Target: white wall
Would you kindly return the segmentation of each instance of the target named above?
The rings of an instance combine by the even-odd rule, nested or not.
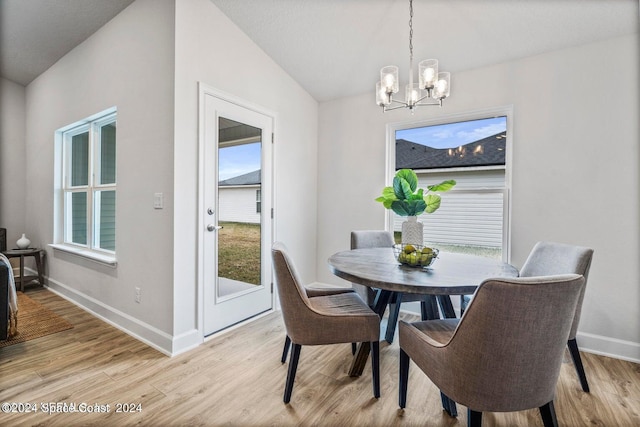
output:
[[[27,238],[31,236],[30,230],[25,228],[25,190],[27,178],[27,171],[24,167],[25,161],[25,88],[21,85],[0,77],[0,227],[7,229],[7,248],[15,247],[15,243],[22,233],[27,233]]]
[[[307,248],[315,248],[318,111],[317,102],[255,45],[208,0],[138,0],[26,87],[26,101],[21,101],[20,88],[4,82],[2,100],[12,104],[11,111],[2,111],[3,121],[24,114],[21,125],[1,135],[13,141],[6,154],[15,170],[4,160],[2,173],[15,172],[26,178],[24,186],[3,187],[2,206],[15,197],[19,205],[12,228],[25,230],[34,244],[46,248],[49,288],[167,353],[178,353],[202,341],[198,326],[197,274],[198,162],[198,83],[203,83],[275,112],[275,186],[283,190],[275,194],[275,238],[284,241],[292,250],[310,255],[297,261],[302,276],[309,282],[316,278],[315,254]],[[54,131],[112,106],[118,107],[117,268],[112,268],[46,247],[53,238]],[[154,193],[164,192],[164,210],[153,209]],[[134,287],[142,287],[142,303],[134,303]],[[304,211],[286,208],[290,206],[304,206]]]
[[[318,280],[325,283],[345,284],[328,271],[326,260],[335,251],[349,249],[349,232],[354,229],[383,229],[385,225],[383,208],[374,200],[385,185],[385,124],[411,121],[513,104],[513,161],[511,231],[512,247],[511,262],[520,267],[537,240],[550,240],[593,247],[595,252],[585,299],[578,339],[581,348],[640,361],[640,325],[638,304],[640,300],[639,153],[639,44],[637,34],[591,44],[452,75],[452,95],[441,109],[423,109],[412,116],[405,110],[382,113],[370,93],[321,104],[319,116],[318,205]]]
[[[26,90],[26,189],[25,230],[34,244],[47,249],[47,269],[50,287],[55,291],[93,311],[98,315],[164,350],[171,348],[173,300],[173,234],[173,160],[174,9],[172,0],[138,0],[31,83]],[[53,238],[54,131],[113,106],[118,107],[117,140],[117,268],[112,268],[46,247]],[[156,192],[164,192],[165,208],[160,210],[153,209],[153,197]],[[134,287],[142,288],[142,302],[138,305],[134,300]]]
[[[284,242],[292,251],[309,255],[295,260],[304,280],[313,281],[316,275],[315,249],[316,245],[317,123],[318,111],[317,102],[277,65],[208,0],[181,0],[176,3],[175,135],[174,164],[175,176],[174,261],[175,303],[174,333],[176,337],[174,351],[181,351],[199,341],[197,288],[198,204],[198,82],[246,101],[275,113],[274,182],[277,191],[275,195],[275,238]]]

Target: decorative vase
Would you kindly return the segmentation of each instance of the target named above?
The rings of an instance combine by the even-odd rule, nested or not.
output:
[[[402,244],[423,245],[423,223],[417,221],[417,216],[408,216],[406,221],[402,222],[402,234],[401,238]]]
[[[27,249],[31,243],[31,241],[26,237],[24,233],[23,233],[21,238],[19,239],[18,239],[16,243],[19,249]]]

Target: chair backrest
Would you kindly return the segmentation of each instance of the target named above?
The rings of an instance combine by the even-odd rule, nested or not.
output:
[[[309,316],[308,315],[312,310],[307,294],[297,271],[285,245],[281,242],[275,242],[272,246],[272,257],[278,296],[281,306],[284,321],[287,333],[293,342],[301,342],[301,334],[305,334]]]
[[[351,249],[375,248],[380,247],[392,247],[395,243],[393,234],[391,232],[382,230],[360,230],[360,231],[351,231]]]
[[[385,247],[392,247],[395,243],[393,234],[391,232],[383,230],[360,230],[351,232],[351,249],[359,249]],[[352,283],[353,288],[366,303],[371,306],[374,302],[375,295],[374,291],[367,287],[356,283]]]
[[[552,242],[538,242],[532,250],[520,271],[520,277],[543,276],[566,274],[578,274],[584,276],[585,280],[585,284],[579,298],[572,325],[569,339],[575,339],[580,319],[585,289],[593,254],[593,249],[584,247]]]
[[[486,280],[479,287],[472,302],[464,314],[448,345],[452,367],[448,372],[456,373],[451,380],[455,385],[451,391],[442,388],[443,392],[456,401],[477,411],[505,412],[540,407],[553,400],[565,348],[579,294],[584,285],[584,278],[578,274],[540,277]]]

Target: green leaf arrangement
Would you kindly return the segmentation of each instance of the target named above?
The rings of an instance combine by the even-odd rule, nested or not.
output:
[[[433,193],[438,192],[445,192],[451,190],[456,184],[456,180],[447,180],[435,185],[428,185],[426,195],[424,189],[418,189],[418,179],[416,173],[410,169],[402,169],[397,171],[393,181],[393,186],[384,188],[381,196],[374,200],[381,202],[386,209],[390,209],[400,216],[416,216],[425,213],[434,213],[440,206],[441,200],[441,196]]]

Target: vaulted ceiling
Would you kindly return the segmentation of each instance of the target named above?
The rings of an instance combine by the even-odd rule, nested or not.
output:
[[[380,67],[392,64],[400,66],[400,80],[406,80],[409,54],[409,0],[210,0],[319,102],[370,91],[373,95]],[[452,87],[457,72],[632,33],[638,33],[640,19],[637,0],[414,0],[414,56],[416,61],[429,58],[439,58],[441,70],[452,72]],[[1,0],[0,5],[0,75],[13,81],[26,85],[130,4],[132,0]]]
[[[25,86],[119,13],[135,0],[0,0],[0,76]]]

